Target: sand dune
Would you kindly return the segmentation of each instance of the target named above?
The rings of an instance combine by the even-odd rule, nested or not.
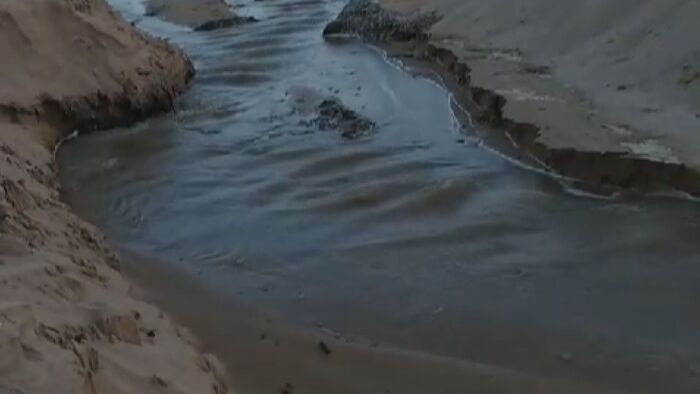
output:
[[[225,387],[218,374],[215,359],[198,353],[187,333],[156,308],[133,298],[131,285],[119,274],[119,261],[99,231],[76,217],[60,200],[52,153],[55,142],[75,129],[83,131],[129,122],[156,111],[171,108],[175,96],[185,87],[194,70],[183,53],[137,31],[110,10],[103,0],[4,0],[0,5],[0,82],[0,393],[137,393],[159,392],[188,393],[225,392]]]

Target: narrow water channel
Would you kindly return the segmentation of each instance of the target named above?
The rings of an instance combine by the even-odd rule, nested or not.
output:
[[[260,22],[215,32],[197,33],[143,16],[138,1],[114,1],[115,6],[145,29],[164,36],[186,49],[199,69],[190,91],[181,99],[175,112],[131,127],[86,135],[66,145],[60,153],[61,174],[67,200],[123,247],[176,265],[219,294],[299,326],[316,326],[398,347],[511,367],[597,376],[620,387],[637,387],[632,380],[654,392],[662,387],[673,387],[672,392],[700,392],[700,238],[700,206],[689,201],[655,198],[619,201],[582,197],[566,192],[551,178],[521,169],[483,148],[472,130],[456,122],[447,92],[435,83],[388,62],[379,51],[354,42],[324,42],[320,31],[342,6],[342,2],[326,0],[268,0],[248,3],[238,12],[258,17]],[[353,141],[309,125],[300,103],[329,94],[377,123],[376,133]]]

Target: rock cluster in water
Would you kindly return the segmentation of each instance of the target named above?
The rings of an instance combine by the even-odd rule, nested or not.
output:
[[[371,0],[351,0],[334,21],[330,22],[323,31],[324,36],[339,34],[346,34],[355,35],[370,41],[388,40],[397,41],[407,41],[416,39],[425,35],[428,29],[440,19],[435,13],[423,13],[404,15],[386,10]]]
[[[374,122],[364,117],[353,110],[349,109],[338,98],[326,98],[317,107],[317,115],[312,119],[304,123],[308,126],[315,126],[322,130],[337,130],[343,138],[350,139],[356,139],[372,133],[377,125]]]

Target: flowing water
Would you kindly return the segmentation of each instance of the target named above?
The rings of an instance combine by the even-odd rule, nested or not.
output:
[[[63,183],[68,201],[126,248],[173,263],[226,298],[230,298],[304,327],[317,325],[399,347],[527,369],[566,372],[575,369],[595,376],[657,375],[688,392],[698,392],[700,367],[700,206],[688,201],[654,198],[625,201],[594,199],[566,193],[553,179],[515,166],[482,146],[473,130],[458,124],[447,92],[434,82],[388,62],[378,50],[353,42],[325,42],[319,32],[343,4],[324,0],[266,0],[249,4],[238,12],[259,17],[260,22],[220,31],[197,33],[150,18],[139,19],[139,25],[186,48],[199,71],[189,92],[180,100],[177,111],[128,128],[87,135],[71,143],[59,152]],[[330,94],[377,123],[376,133],[353,141],[308,125],[306,103]],[[142,10],[137,2],[113,1],[131,19],[139,18]]]

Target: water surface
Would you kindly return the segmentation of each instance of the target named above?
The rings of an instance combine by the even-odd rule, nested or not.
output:
[[[456,122],[448,94],[437,84],[386,61],[379,51],[353,42],[324,42],[319,33],[343,3],[320,0],[268,0],[247,5],[238,11],[261,18],[261,22],[211,33],[199,33],[141,16],[138,2],[114,1],[129,19],[138,18],[141,27],[169,38],[190,52],[198,71],[190,92],[181,99],[176,112],[132,127],[87,135],[65,146],[59,157],[68,201],[126,248],[174,263],[220,294],[302,326],[322,325],[336,331],[410,349],[557,374],[593,376],[622,387],[637,387],[625,377],[631,376],[650,392],[673,386],[673,392],[698,392],[700,367],[700,243],[700,207],[688,201],[652,198],[616,201],[580,197],[567,193],[551,178],[521,169],[483,148],[472,130]],[[379,124],[374,135],[351,141],[307,125],[302,101],[331,94]]]

